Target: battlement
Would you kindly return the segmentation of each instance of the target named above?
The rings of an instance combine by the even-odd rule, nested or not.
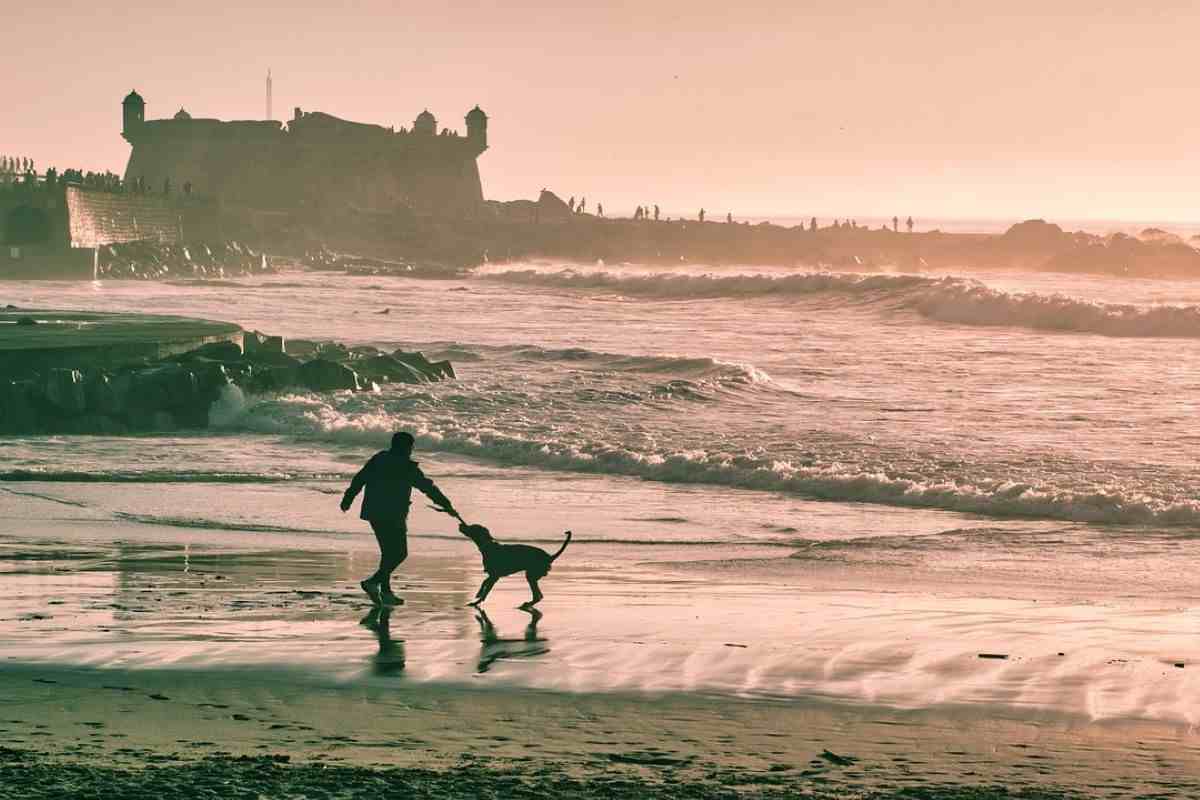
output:
[[[483,200],[476,158],[487,149],[487,116],[477,106],[465,115],[466,136],[443,128],[439,134],[436,119],[427,109],[417,116],[410,129],[350,121],[322,112],[305,112],[298,108],[287,125],[273,120],[226,121],[209,118],[195,118],[182,108],[170,119],[145,119],[145,101],[134,91],[123,102],[123,136],[133,147],[124,177],[127,183],[200,195],[222,202],[268,208],[320,207],[334,202],[377,210],[406,208],[433,214],[455,214],[477,207]]]

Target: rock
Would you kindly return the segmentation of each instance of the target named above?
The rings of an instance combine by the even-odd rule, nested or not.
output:
[[[348,360],[352,357],[352,353],[345,346],[335,342],[323,342],[319,346],[316,352],[317,359],[332,361],[344,361]]]
[[[355,369],[362,378],[384,382],[417,383],[428,382],[428,378],[413,367],[388,355],[377,355],[353,361]]]
[[[298,368],[302,362],[295,357],[282,352],[272,352],[260,351],[246,356],[246,359],[255,365],[267,365],[283,367]]]
[[[206,344],[194,350],[187,352],[180,357],[180,361],[189,361],[199,359],[206,359],[221,362],[242,360],[243,356],[242,348],[234,342],[228,341],[220,341]]]
[[[196,380],[197,392],[200,398],[206,405],[216,399],[222,388],[230,383],[230,378],[223,364],[213,362],[204,362],[190,366]]]
[[[318,350],[319,343],[310,340],[294,339],[290,339],[285,342],[285,352],[290,355],[298,357],[314,355]]]
[[[198,398],[198,388],[196,378],[192,371],[182,366],[174,364],[166,364],[134,373],[130,403],[131,407],[136,407],[138,411],[151,413],[162,410],[184,408],[196,402]]]
[[[41,396],[56,412],[71,416],[83,413],[86,409],[86,401],[82,374],[77,370],[62,368],[52,368],[42,375],[39,388]]]
[[[255,368],[247,384],[248,388],[253,392],[263,392],[278,391],[297,386],[301,384],[299,373],[300,361],[295,366],[279,365],[262,365]]]
[[[427,380],[434,381],[447,377],[452,378],[456,377],[453,367],[449,361],[432,362],[421,352],[408,352],[401,350],[397,350],[392,353],[393,358],[410,366]]]
[[[357,390],[360,385],[356,371],[345,365],[325,359],[316,359],[302,364],[298,369],[297,377],[302,385],[314,391]]]
[[[276,336],[270,336],[257,331],[244,333],[244,352],[247,358],[257,357],[263,354],[285,354],[285,348],[284,337]]]
[[[442,377],[453,379],[457,377],[452,363],[448,360],[441,360],[443,361],[431,362],[430,367],[441,374]]]
[[[113,416],[123,415],[127,409],[128,396],[132,385],[132,374],[126,373],[114,376],[102,371],[92,371],[85,374],[83,382],[87,408],[89,412],[102,415]]]
[[[38,419],[32,401],[35,389],[33,381],[23,380],[21,381],[0,381],[0,429],[7,433],[25,433],[34,432],[37,428]]]
[[[19,326],[31,326],[39,324],[37,320],[31,317],[25,316],[17,319],[16,324]]]

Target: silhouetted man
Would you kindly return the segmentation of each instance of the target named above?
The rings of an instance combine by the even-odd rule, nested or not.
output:
[[[909,216],[906,223],[908,233],[910,234],[913,232],[914,222],[911,216]]]
[[[654,208],[653,217],[655,221],[659,221],[660,217],[660,211],[659,206],[655,203]]]
[[[353,478],[341,501],[342,512],[348,511],[364,485],[366,489],[359,517],[369,522],[376,537],[381,554],[379,567],[375,573],[359,583],[375,605],[398,605],[404,602],[391,591],[390,580],[392,573],[407,558],[407,518],[411,502],[411,490],[417,488],[445,511],[455,514],[452,504],[411,458],[414,442],[413,436],[406,432],[397,432],[392,437],[390,450],[377,452]]]
[[[893,226],[893,232],[898,232],[898,221],[899,223],[898,217],[894,216],[892,220]]]
[[[698,222],[703,223],[705,219],[705,209],[701,208],[698,215]]]

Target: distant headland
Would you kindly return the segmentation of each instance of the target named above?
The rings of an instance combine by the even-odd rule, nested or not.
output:
[[[210,277],[272,268],[267,253],[330,269],[351,265],[452,274],[485,262],[545,257],[579,261],[769,265],[843,269],[1026,269],[1163,277],[1200,277],[1200,252],[1188,242],[1154,229],[1137,236],[1072,233],[1038,219],[1020,223],[1001,235],[924,232],[909,219],[875,229],[814,219],[792,227],[706,219],[702,209],[691,219],[669,219],[643,206],[630,218],[605,217],[601,203],[567,200],[544,188],[536,200],[487,201],[476,160],[488,149],[488,115],[476,105],[464,117],[466,135],[441,127],[428,109],[402,128],[355,122],[297,108],[287,124],[272,120],[227,121],[195,118],[182,108],[168,118],[147,119],[145,100],[135,89],[121,101],[121,134],[132,147],[123,175],[37,169],[28,159],[0,158],[0,277]]]

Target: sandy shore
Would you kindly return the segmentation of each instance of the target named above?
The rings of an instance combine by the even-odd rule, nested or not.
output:
[[[986,586],[952,572],[908,573],[914,587],[882,580],[879,567],[764,555],[750,544],[737,559],[707,565],[670,545],[640,548],[635,562],[621,545],[576,546],[548,578],[542,616],[516,610],[527,590],[521,581],[501,582],[484,616],[464,607],[480,577],[470,546],[451,538],[419,538],[398,586],[408,603],[386,616],[371,612],[355,583],[374,561],[373,542],[365,535],[181,528],[102,517],[58,488],[27,483],[0,498],[0,735],[0,779],[23,788],[21,796],[156,796],[188,785],[229,786],[223,797],[377,796],[381,786],[403,786],[411,796],[452,797],[569,795],[621,797],[708,797],[734,790],[762,796],[991,797],[968,790],[1002,786],[1017,796],[1192,797],[1200,794],[1200,743],[1191,726],[1195,647],[1188,608],[1158,608],[1147,602],[1090,602],[1025,582]]]

